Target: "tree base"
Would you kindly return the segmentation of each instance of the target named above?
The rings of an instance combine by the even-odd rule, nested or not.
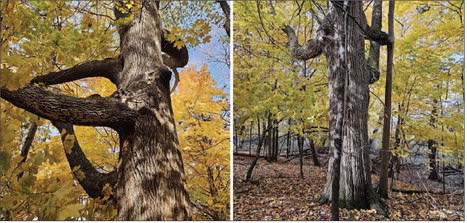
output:
[[[388,217],[388,212],[386,211],[385,204],[379,197],[372,189],[369,189],[367,193],[368,194],[367,199],[368,203],[364,204],[365,205],[359,204],[355,204],[355,202],[351,200],[346,200],[340,199],[340,200],[339,204],[340,208],[353,209],[375,209],[377,213],[377,214],[382,215],[386,217]],[[324,192],[321,196],[318,201],[318,205],[322,205],[331,203],[331,195],[332,194]]]

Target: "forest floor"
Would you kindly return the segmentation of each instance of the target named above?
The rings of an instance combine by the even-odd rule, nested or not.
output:
[[[291,160],[280,157],[278,162],[268,162],[263,159],[259,160],[255,168],[250,182],[245,182],[244,179],[248,168],[253,159],[252,157],[245,157],[235,156],[234,161],[234,220],[330,220],[330,204],[319,205],[317,201],[324,188],[326,181],[326,173],[327,167],[314,167],[310,159],[304,159],[304,171],[305,179],[299,178],[299,158]],[[460,220],[464,220],[464,194],[463,188],[448,188],[451,194],[421,193],[412,194],[396,192],[390,192],[389,199],[383,199],[388,208],[389,218],[376,214],[376,210],[354,210],[340,209],[341,220]],[[395,181],[395,188],[406,190],[434,191],[439,192],[439,183],[429,183],[427,179],[422,183],[418,182],[416,186],[413,180],[409,182]],[[419,172],[412,178],[405,176],[414,172],[407,173],[401,172],[401,179],[413,179],[421,176]],[[320,160],[322,164],[328,161],[324,158]],[[375,183],[377,176],[372,176]]]

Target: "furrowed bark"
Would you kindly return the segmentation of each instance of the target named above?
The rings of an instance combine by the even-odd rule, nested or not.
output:
[[[93,77],[103,77],[107,78],[114,83],[117,83],[117,78],[116,74],[121,71],[122,67],[121,60],[117,58],[107,58],[103,60],[96,60],[77,65],[71,68],[56,72],[52,72],[48,74],[36,77],[32,79],[31,83],[42,83],[46,85],[50,85],[59,84],[67,82],[73,81],[84,78]]]
[[[119,131],[121,154],[119,160],[118,181],[116,186],[118,199],[118,220],[191,220],[191,214],[189,197],[186,188],[183,164],[176,132],[170,96],[170,83],[171,73],[163,65],[161,41],[162,29],[156,1],[145,1],[139,10],[133,12],[135,19],[118,27],[121,42],[120,43],[124,67],[120,75],[122,81],[118,87],[116,97],[137,113],[134,128]],[[115,9],[115,14],[118,19],[129,15]]]
[[[89,196],[93,198],[104,198],[103,190],[106,184],[113,189],[115,186],[117,178],[117,171],[115,170],[108,173],[102,173],[98,171],[93,167],[91,163],[87,158],[80,146],[77,139],[72,125],[64,123],[58,122],[51,122],[57,128],[61,135],[61,138],[65,153],[67,159],[71,170],[80,184]],[[84,178],[77,173],[81,170],[84,174]],[[112,200],[116,197],[112,195],[107,199]]]
[[[368,64],[365,58],[364,36],[372,37],[374,41],[384,45],[389,39],[384,32],[376,32],[376,36],[370,28],[365,28],[360,24],[366,24],[361,1],[337,1],[330,5],[330,12],[326,14],[328,24],[323,22],[319,30],[319,38],[322,42],[323,49],[314,50],[316,56],[322,53],[326,56],[329,84],[329,133],[330,147],[334,154],[329,160],[327,182],[319,203],[327,203],[333,200],[334,212],[338,214],[336,201],[338,197],[339,206],[349,208],[376,209],[381,215],[386,213],[378,197],[371,188],[371,182],[369,164],[368,129],[367,123],[368,117],[368,109],[370,72],[365,68]],[[298,56],[302,60],[309,57],[303,57],[303,53],[296,53],[296,37],[288,32],[290,48],[293,57]],[[368,36],[366,31],[372,31]],[[337,214],[332,217],[337,220]],[[344,63],[341,58],[346,58]],[[339,164],[339,156],[342,160]],[[345,2],[349,6],[344,6]],[[350,47],[345,47],[346,43]]]
[[[110,98],[92,97],[94,98],[79,98],[57,94],[42,89],[42,88],[28,84],[24,87],[20,89],[11,91],[2,86],[1,91],[1,97],[16,106],[24,109],[41,117],[46,119],[78,125],[95,126],[105,126],[117,129],[126,123],[129,124],[133,122],[135,118],[135,112],[131,110],[125,105]]]

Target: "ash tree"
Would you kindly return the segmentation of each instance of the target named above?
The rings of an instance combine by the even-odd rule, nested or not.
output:
[[[1,88],[1,98],[29,112],[51,121],[59,129],[70,167],[84,173],[84,177],[76,177],[89,196],[94,198],[108,196],[105,192],[107,187],[111,189],[110,201],[118,206],[118,220],[191,220],[189,197],[186,188],[183,164],[174,122],[170,93],[170,82],[172,73],[167,67],[174,69],[185,66],[188,61],[188,52],[185,46],[175,46],[173,42],[167,40],[170,33],[162,27],[159,12],[159,1],[144,1],[132,6],[123,2],[114,2],[114,16],[122,22],[118,23],[119,46],[120,54],[116,57],[86,62],[67,69],[35,77],[30,83],[19,89],[10,90],[3,84]],[[73,125],[110,127],[119,133],[120,151],[118,169],[109,173],[102,173],[94,168],[81,149],[73,130]],[[118,89],[109,97],[94,95],[84,98],[68,96],[47,90],[47,86],[65,83],[88,77],[103,77],[109,79]]]

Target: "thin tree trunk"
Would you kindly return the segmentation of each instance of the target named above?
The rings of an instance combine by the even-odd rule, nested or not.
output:
[[[253,120],[250,125],[250,129],[249,140],[249,154],[251,155],[252,140],[252,135],[253,127],[253,123],[254,125]]]
[[[321,166],[316,152],[315,144],[313,139],[309,138],[310,141],[309,144],[311,152],[314,165],[319,167]]]
[[[392,81],[393,57],[393,53],[394,43],[387,45],[387,69],[385,93],[384,116],[383,134],[382,143],[382,159],[380,180],[379,189],[379,193],[382,198],[388,198],[388,167],[390,155],[390,141],[391,107]],[[393,0],[389,2],[388,22],[389,32],[390,38],[394,38],[394,15],[395,1]]]
[[[440,181],[441,179],[437,171],[436,163],[437,149],[437,144],[436,140],[432,139],[428,140],[428,148],[430,151],[429,159],[430,165],[429,163],[430,169],[430,173],[428,179],[434,180],[436,181]],[[435,129],[435,124],[437,117],[437,106],[438,100],[434,98],[433,103],[433,107],[431,116],[430,121],[430,126],[434,127]]]
[[[300,161],[299,166],[300,178],[304,179],[303,164],[303,148],[304,142],[303,144],[304,138],[302,136],[298,135],[297,138],[299,153],[299,159]]]
[[[290,130],[291,120],[289,117],[288,123],[289,129],[288,127],[287,137],[287,141],[286,154],[286,158],[290,157],[289,156],[291,144],[290,139]]]
[[[235,136],[234,134],[235,142],[234,140],[235,144],[235,150],[237,154],[238,152],[238,146],[239,148],[238,141],[238,129],[235,129]]]
[[[260,120],[258,116],[257,120],[258,122],[258,136],[259,140],[257,148],[256,153],[255,159],[253,161],[250,165],[247,172],[246,176],[245,181],[249,181],[251,178],[253,170],[257,162],[260,157],[261,150],[262,144],[266,134],[270,128],[266,128],[266,127],[263,123],[263,130],[262,134],[261,131]]]

